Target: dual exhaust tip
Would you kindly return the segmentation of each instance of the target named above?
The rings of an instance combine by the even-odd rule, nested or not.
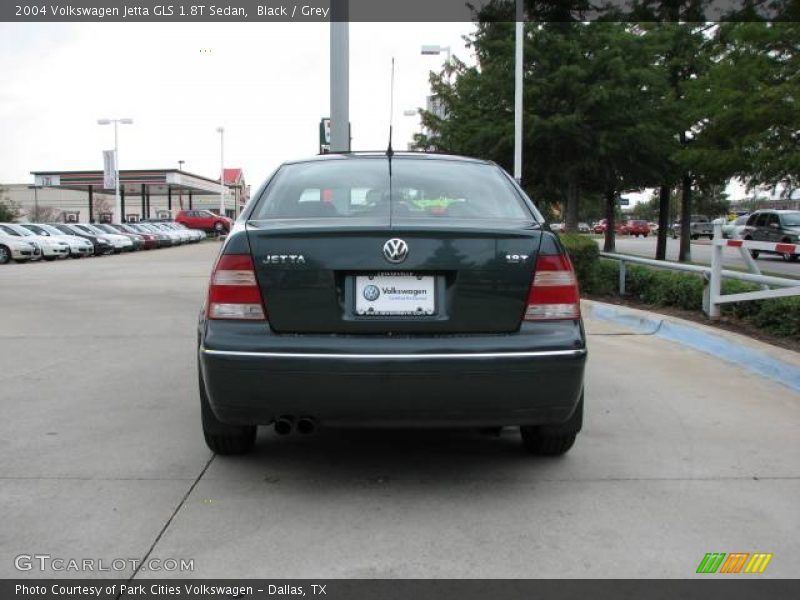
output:
[[[294,430],[303,435],[309,435],[315,432],[317,427],[316,422],[312,417],[302,417],[296,420],[290,416],[281,416],[276,419],[274,425],[275,432],[279,435],[288,435]]]

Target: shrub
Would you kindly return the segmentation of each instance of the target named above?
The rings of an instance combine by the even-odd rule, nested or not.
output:
[[[599,249],[594,239],[578,234],[562,234],[560,238],[568,253],[575,269],[579,284],[582,290],[591,287],[591,283],[599,258]]]
[[[697,275],[678,272],[662,271],[654,271],[649,281],[649,285],[640,292],[640,299],[646,303],[664,306],[674,306],[690,310],[695,310],[702,306],[704,283],[703,278]]]
[[[800,338],[800,297],[786,297],[760,301],[750,303],[760,305],[758,311],[747,319],[753,324],[767,332],[777,336]]]
[[[722,314],[736,318],[743,319],[748,319],[756,315],[761,308],[762,301],[750,301],[746,302],[729,303],[721,305],[721,310]],[[760,289],[758,285],[734,280],[723,280],[721,290],[723,294],[732,294],[743,293],[753,291]]]
[[[677,307],[687,310],[702,311],[704,281],[702,276],[692,273],[671,271],[628,264],[626,268],[626,295],[646,304]],[[600,258],[598,247],[594,239],[574,234],[562,234],[561,239],[569,254],[575,268],[582,294],[601,296],[618,295],[619,262]],[[775,299],[724,304],[721,308],[723,314],[751,323],[765,332],[778,336],[800,338],[800,296]],[[723,280],[721,290],[723,294],[743,293],[760,289],[758,285],[734,280]]]
[[[602,259],[595,264],[595,268],[586,285],[580,289],[582,292],[601,296],[610,296],[618,293],[619,287],[619,262]]]

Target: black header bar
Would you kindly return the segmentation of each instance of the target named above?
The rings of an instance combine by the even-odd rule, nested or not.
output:
[[[3,0],[0,4],[0,22],[322,22],[341,19],[353,22],[468,22],[478,20],[515,21],[515,0],[222,0],[171,1],[167,0],[67,0]],[[589,21],[594,20],[639,21],[800,20],[800,8],[797,0],[525,0],[526,21]],[[340,2],[348,3],[348,10],[336,11]]]

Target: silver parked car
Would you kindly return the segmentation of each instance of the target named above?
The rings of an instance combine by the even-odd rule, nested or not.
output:
[[[68,235],[53,227],[45,224],[23,223],[20,226],[39,236],[47,237],[67,243],[69,247],[69,255],[73,258],[81,258],[85,256],[92,256],[94,252],[94,246],[89,240],[76,236]]]
[[[41,251],[41,255],[43,259],[50,261],[60,258],[67,258],[69,255],[69,246],[66,242],[49,237],[37,235],[18,224],[12,223],[0,223],[0,230],[6,234],[19,237],[38,246]]]
[[[22,237],[9,235],[0,230],[0,265],[6,264],[12,260],[16,262],[25,262],[36,259],[41,257],[41,253],[37,246],[32,243],[25,241]]]

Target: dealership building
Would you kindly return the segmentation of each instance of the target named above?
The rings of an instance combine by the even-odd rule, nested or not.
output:
[[[137,169],[119,171],[122,213],[127,221],[136,221],[149,218],[172,218],[180,209],[207,210],[220,213],[220,195],[224,196],[224,213],[234,219],[246,204],[250,192],[241,169],[224,169],[222,186],[219,179],[215,180],[177,169]],[[34,171],[34,184],[0,184],[0,200],[10,200],[19,206],[25,218],[33,220],[92,222],[110,220],[114,210],[115,190],[104,188],[104,171]]]

